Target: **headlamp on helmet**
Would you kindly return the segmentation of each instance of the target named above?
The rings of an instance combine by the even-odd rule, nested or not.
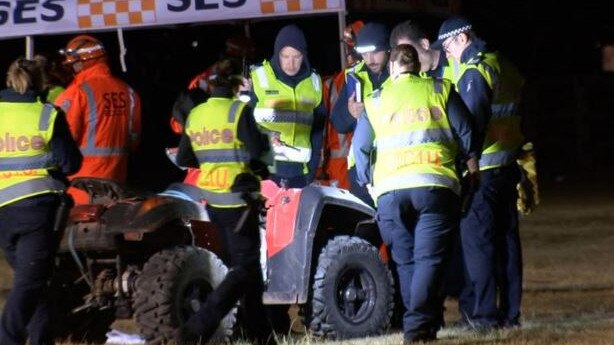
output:
[[[93,37],[86,35],[81,35],[74,38],[67,44],[66,48],[59,51],[60,54],[65,57],[64,64],[73,64],[80,61],[82,62],[99,58],[106,56],[106,53],[104,47],[101,42]]]

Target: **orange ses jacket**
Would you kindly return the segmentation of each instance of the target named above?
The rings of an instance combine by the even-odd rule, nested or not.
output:
[[[79,146],[84,158],[81,169],[69,178],[84,177],[92,177],[112,179],[122,182],[126,180],[129,153],[135,151],[139,144],[141,131],[141,107],[139,95],[128,85],[112,75],[107,64],[102,61],[78,73],[73,81],[63,93],[54,102],[65,111],[72,135]]]
[[[349,153],[352,133],[344,134],[338,133],[330,120],[326,122],[325,135],[325,140],[323,144],[323,152],[320,167],[320,176],[326,176],[320,182],[328,185],[331,181],[336,180],[339,188],[349,189],[350,185],[348,174],[347,157]],[[326,79],[323,83],[323,99],[330,115],[333,107],[338,98],[338,95],[345,81],[345,73],[342,71]]]

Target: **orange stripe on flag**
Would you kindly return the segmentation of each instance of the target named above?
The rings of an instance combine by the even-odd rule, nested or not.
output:
[[[316,9],[320,10],[321,9],[326,9],[328,8],[327,4],[327,0],[313,0],[313,8]]]
[[[121,1],[121,0],[116,3],[116,11],[119,12],[128,12],[129,10],[129,5],[128,1]]]
[[[141,12],[129,12],[129,20],[130,24],[139,24],[143,23],[142,16]]]
[[[78,0],[78,4],[89,4],[90,2],[90,0]]]
[[[103,14],[103,8],[102,3],[94,3],[90,5],[90,14],[94,15]]]
[[[298,0],[287,0],[288,11],[300,11],[300,1]]]
[[[261,12],[267,14],[274,13],[275,11],[273,2],[261,2]]]
[[[155,10],[155,0],[143,0],[142,3],[141,8],[142,6],[142,10]]]
[[[116,16],[115,14],[106,14],[103,16],[104,20],[104,24],[107,26],[113,26],[117,25],[117,21]]]
[[[85,16],[81,17],[78,17],[78,24],[80,28],[88,28],[92,27],[91,17]]]

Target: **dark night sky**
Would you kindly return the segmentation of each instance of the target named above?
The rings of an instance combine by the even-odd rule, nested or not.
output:
[[[564,5],[557,1],[502,1],[475,0],[463,2],[462,13],[471,19],[478,35],[511,58],[531,81],[539,81],[533,89],[534,93],[556,102],[558,91],[547,93],[541,91],[550,87],[542,83],[543,79],[568,80],[577,76],[600,75],[600,57],[599,42],[614,42],[614,24],[611,13],[600,2],[583,1],[582,6]],[[186,85],[191,77],[214,61],[223,47],[224,39],[234,33],[242,32],[244,26],[235,24],[185,25],[155,29],[125,30],[128,73],[117,73],[135,87],[142,97],[145,122],[143,147],[135,162],[141,167],[132,178],[145,188],[159,190],[181,175],[164,158],[163,147],[175,144],[176,139],[167,128],[171,106],[177,92]],[[276,32],[284,25],[294,22],[304,29],[310,49],[309,56],[312,65],[324,75],[339,69],[336,14],[313,17],[263,21],[255,21],[251,26],[251,33],[258,46],[259,60],[270,56]],[[385,23],[391,28],[400,21],[411,18],[422,21],[433,36],[444,18],[420,13],[350,13],[347,19],[377,20]],[[574,146],[582,152],[584,137],[567,127],[561,127],[559,132],[540,130],[550,119],[541,115],[537,124],[546,152],[563,136],[576,135]],[[0,40],[0,73],[4,75],[7,65],[15,58],[24,53],[24,39]],[[72,35],[37,36],[35,50],[43,52],[55,52],[67,42]],[[119,71],[117,41],[115,32],[95,34],[105,43],[115,69]],[[551,161],[552,170],[568,171],[568,164]],[[540,114],[546,110],[541,106],[532,110]],[[196,49],[192,45],[192,41],[199,41]],[[568,113],[571,122],[574,118],[573,113]],[[561,110],[555,106],[550,113]]]

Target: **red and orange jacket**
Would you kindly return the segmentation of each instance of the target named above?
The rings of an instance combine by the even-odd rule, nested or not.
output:
[[[320,182],[324,184],[329,184],[335,179],[339,188],[350,189],[350,182],[348,176],[347,158],[350,148],[352,133],[342,134],[337,132],[329,118],[326,123],[325,134],[321,163],[319,167],[319,172]],[[323,83],[323,97],[329,116],[335,103],[338,99],[338,95],[345,81],[345,73],[342,71],[334,75],[325,79]]]
[[[54,102],[65,111],[72,135],[79,146],[84,158],[81,169],[69,178],[84,177],[92,177],[112,179],[122,182],[126,181],[129,154],[135,151],[140,141],[141,127],[141,107],[139,95],[128,85],[112,75],[106,63],[101,61],[77,74],[75,78],[65,91]]]

